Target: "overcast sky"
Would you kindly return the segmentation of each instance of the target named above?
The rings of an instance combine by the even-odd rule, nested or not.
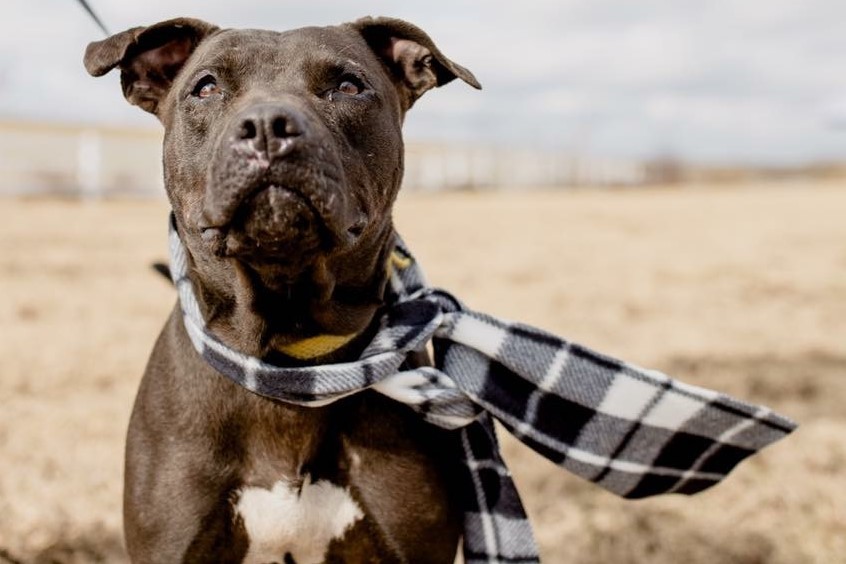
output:
[[[412,139],[460,141],[561,149],[583,154],[634,157],[667,155],[708,162],[795,163],[846,157],[846,0],[515,0],[406,2],[330,0],[284,1],[89,0],[112,32],[181,15],[199,17],[225,27],[259,27],[277,29],[338,23],[366,15],[389,15],[408,19],[426,30],[448,56],[472,70],[485,87],[480,93],[458,81],[426,95],[412,111],[405,129]],[[5,3],[0,22],[0,118],[157,125],[154,118],[126,104],[120,93],[117,73],[97,80],[87,76],[80,61],[86,44],[103,36],[74,0],[32,0]]]

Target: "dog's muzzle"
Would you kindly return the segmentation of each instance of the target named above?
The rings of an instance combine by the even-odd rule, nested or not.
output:
[[[345,177],[330,134],[292,104],[263,103],[250,106],[233,117],[221,137],[210,168],[203,205],[203,237],[219,255],[240,254],[258,254],[264,257],[308,253],[327,248],[354,243],[363,229],[366,217],[347,195]]]

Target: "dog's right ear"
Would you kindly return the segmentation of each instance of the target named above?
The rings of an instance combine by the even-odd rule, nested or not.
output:
[[[104,40],[90,43],[85,51],[84,62],[86,70],[93,76],[101,76],[119,66],[121,71],[121,84],[124,95],[129,102],[151,113],[158,115],[159,104],[166,95],[179,71],[200,42],[219,28],[201,20],[186,18],[177,18],[145,27],[136,27],[114,35]]]
[[[403,111],[407,111],[421,95],[432,88],[441,86],[459,78],[474,88],[481,89],[481,85],[469,70],[447,58],[424,31],[411,23],[395,18],[377,17],[365,17],[351,23],[352,28],[359,32],[373,51],[383,62],[393,78],[401,99]]]

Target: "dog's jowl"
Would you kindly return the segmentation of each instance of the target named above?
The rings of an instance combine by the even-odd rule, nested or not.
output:
[[[118,67],[126,100],[157,116],[165,128],[164,155],[165,184],[179,235],[187,251],[190,279],[209,329],[232,349],[282,365],[295,366],[355,359],[374,334],[386,284],[394,234],[391,211],[403,172],[402,122],[405,114],[424,92],[458,78],[479,88],[473,74],[446,58],[423,31],[401,20],[366,18],[350,24],[283,32],[223,29],[199,20],[178,19],[128,30],[88,46],[85,67],[97,77]],[[139,390],[128,433],[124,505],[126,541],[133,563],[201,562],[453,562],[461,528],[461,508],[452,478],[453,435],[425,423],[404,406],[367,391],[322,407],[305,408],[264,399],[222,377],[198,355],[176,310],[155,346]]]

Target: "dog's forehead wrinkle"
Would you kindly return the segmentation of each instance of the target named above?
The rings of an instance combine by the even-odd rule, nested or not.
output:
[[[327,82],[340,76],[345,73],[351,73],[367,78],[371,77],[363,63],[352,58],[339,56],[331,51],[311,50],[304,56],[289,56],[288,50],[275,49],[262,44],[254,49],[237,51],[231,50],[205,57],[199,57],[186,74],[185,80],[194,81],[206,70],[215,74],[223,81],[225,86],[236,91],[247,91],[253,94],[261,90],[270,88],[277,92],[286,91],[306,92],[325,87]]]
[[[202,51],[208,52],[214,50],[226,49],[246,51],[259,47],[264,47],[270,49],[286,49],[299,50],[305,48],[332,52],[338,55],[342,55],[353,48],[364,44],[363,40],[359,43],[351,39],[348,31],[335,27],[307,27],[284,31],[279,31],[256,29],[234,29],[226,30],[211,37],[204,43]]]

